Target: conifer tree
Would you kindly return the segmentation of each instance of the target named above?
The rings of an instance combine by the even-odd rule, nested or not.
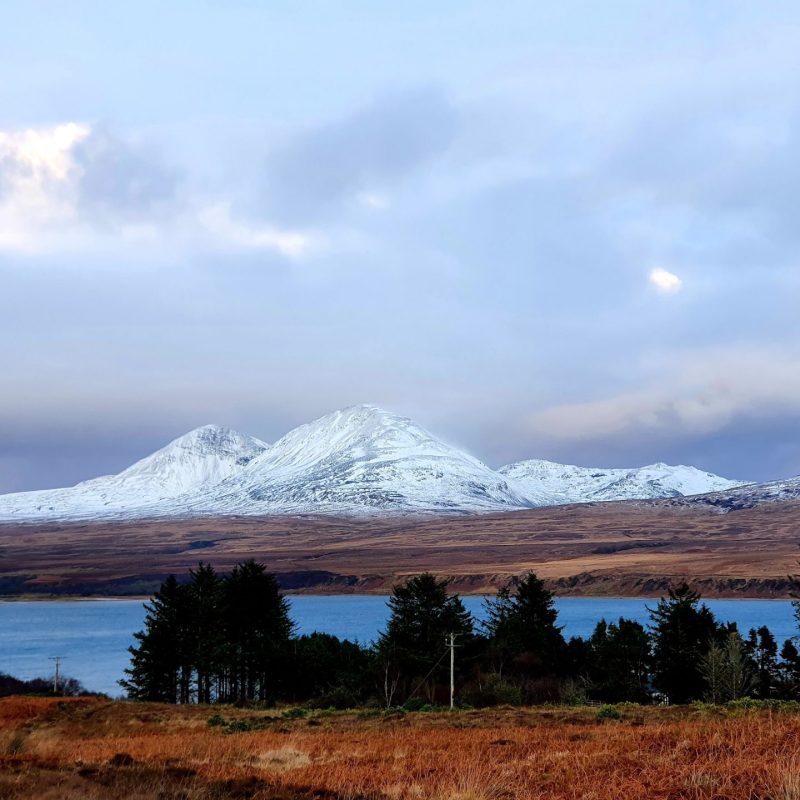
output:
[[[190,570],[190,581],[187,588],[188,594],[188,619],[187,644],[195,674],[196,698],[198,703],[211,703],[214,697],[217,674],[221,653],[221,622],[220,605],[222,584],[213,567],[201,562],[196,570]]]
[[[404,695],[414,692],[418,686],[425,689],[430,700],[434,698],[437,683],[444,683],[448,678],[449,661],[445,658],[447,652],[446,637],[452,633],[456,635],[460,651],[457,667],[459,675],[463,674],[469,661],[470,648],[474,645],[473,621],[458,595],[450,595],[447,590],[449,581],[425,573],[408,580],[405,584],[396,586],[388,602],[391,614],[385,631],[381,634],[376,648],[387,696],[389,685],[401,688]]]
[[[131,665],[125,672],[128,677],[119,683],[133,699],[173,703],[190,701],[189,671],[189,657],[187,644],[188,612],[188,600],[186,587],[179,584],[174,575],[170,575],[153,597],[150,603],[145,605],[146,613],[144,630],[133,634],[137,644],[130,647]]]
[[[700,605],[700,596],[683,583],[677,589],[670,589],[668,598],[662,598],[654,609],[650,609],[652,644],[652,673],[655,687],[666,695],[672,703],[684,703],[703,697],[706,687],[706,681],[703,672],[703,660],[713,644],[720,643],[723,633],[717,624],[713,614],[706,605]]]
[[[487,620],[484,624],[484,629],[489,641],[489,649],[495,670],[499,674],[506,670],[533,678],[555,676],[562,672],[567,659],[567,647],[560,629],[556,624],[557,615],[552,594],[535,574],[531,572],[521,578],[515,578],[499,589],[495,598],[486,601]]]
[[[759,697],[766,699],[774,694],[779,680],[777,659],[778,653],[778,648],[776,640],[767,626],[761,626],[757,629],[750,629],[748,638],[744,644],[747,656],[752,660],[756,673],[756,683],[755,688]]]
[[[781,660],[778,668],[779,672],[779,679],[782,697],[789,699],[798,699],[800,696],[800,654],[796,645],[791,639],[786,639],[781,649],[780,656]]]
[[[590,675],[592,682],[592,693],[597,699],[611,703],[627,701],[640,703],[648,701],[648,665],[650,650],[650,642],[646,631],[642,625],[636,621],[620,618],[617,623],[608,623],[604,620],[598,623],[589,641],[591,653]]]
[[[288,613],[288,603],[281,593],[275,576],[267,572],[264,565],[248,560],[237,566],[223,582],[221,592],[221,628],[223,639],[221,658],[223,666],[222,693],[227,700],[241,702],[255,700],[266,702],[274,700],[279,694],[287,662],[287,646],[294,627]]]

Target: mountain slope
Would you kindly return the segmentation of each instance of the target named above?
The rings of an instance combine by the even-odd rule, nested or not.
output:
[[[140,460],[118,474],[91,479],[69,488],[17,493],[0,496],[0,519],[77,518],[91,518],[103,516],[174,513],[181,508],[180,498],[218,483],[238,471],[268,447],[257,439],[223,427],[207,425],[185,434],[154,453]]]
[[[198,512],[215,510],[230,513],[336,513],[437,511],[466,512],[494,511],[530,507],[531,503],[514,489],[503,477],[473,457],[441,442],[411,420],[367,404],[335,412],[291,431],[236,475],[226,480],[192,507]]]
[[[560,464],[542,460],[527,460],[502,467],[499,472],[507,477],[526,496],[537,496],[541,505],[554,505],[585,502],[680,497],[730,489],[742,485],[741,481],[734,481],[688,466],[671,466],[660,463],[632,469],[594,469]]]
[[[723,511],[733,511],[751,508],[769,503],[792,501],[800,501],[800,476],[791,478],[761,483],[752,483],[726,490],[685,498],[679,501],[681,505],[711,506]]]
[[[350,515],[428,512],[479,513],[583,502],[676,498],[708,492],[729,492],[742,484],[691,467],[657,464],[636,469],[590,469],[537,460],[523,461],[495,471],[473,457],[439,440],[409,419],[367,404],[344,409],[292,430],[272,446],[229,429],[211,425],[194,430],[118,474],[97,478],[70,488],[0,496],[0,521],[15,520],[134,519],[138,518],[231,515],[331,514]],[[763,495],[781,497],[778,487]]]

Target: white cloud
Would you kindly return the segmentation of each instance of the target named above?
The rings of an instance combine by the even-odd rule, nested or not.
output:
[[[666,294],[674,294],[680,291],[683,285],[683,280],[673,273],[661,267],[652,269],[649,275],[649,280],[659,293]]]
[[[255,225],[234,219],[232,215],[230,202],[225,201],[205,207],[198,215],[201,225],[217,239],[240,248],[273,250],[285,256],[296,259],[307,255],[317,242],[309,233],[280,229],[266,225]]]
[[[139,143],[128,143],[90,125],[70,122],[49,127],[0,133],[0,249],[32,254],[57,251],[100,252],[109,256],[116,252],[146,257],[146,253],[157,253],[161,257],[177,249],[180,255],[209,245],[224,248],[270,250],[292,259],[303,258],[319,240],[306,232],[279,228],[266,223],[252,223],[234,218],[229,200],[174,195],[174,174]]]
[[[558,441],[599,441],[632,434],[636,435],[672,437],[684,435],[705,435],[721,430],[741,417],[764,418],[779,414],[800,412],[800,353],[776,353],[772,350],[755,348],[710,349],[699,353],[679,353],[660,366],[661,378],[640,389],[586,402],[554,406],[533,414],[529,421],[531,430],[540,438]]]
[[[46,232],[76,223],[77,180],[79,171],[73,157],[74,148],[90,135],[90,127],[75,123],[68,123],[49,128],[25,130],[11,133],[0,131],[0,246],[19,250],[41,249]]]

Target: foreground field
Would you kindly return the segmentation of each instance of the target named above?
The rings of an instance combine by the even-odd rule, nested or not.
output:
[[[199,707],[176,708],[89,699],[65,700],[11,698],[0,701],[0,798],[56,800],[188,800],[240,798],[267,800],[307,798],[469,800],[559,798],[591,800],[709,798],[761,800],[797,800],[800,796],[800,715],[788,712],[624,707],[621,720],[601,720],[596,709],[540,709],[401,714],[318,713],[295,718],[293,714]]]
[[[401,517],[349,519],[330,517],[232,518],[34,525],[0,524],[0,595],[45,594],[139,595],[152,593],[169,572],[184,573],[201,559],[224,571],[250,556],[262,562],[290,589],[336,592],[386,592],[399,580],[425,570],[454,578],[453,589],[463,593],[490,592],[509,577],[533,569],[560,595],[658,596],[686,579],[705,596],[790,597],[796,588],[786,575],[797,568],[797,521],[800,515],[799,503],[782,502],[725,513],[663,501],[577,505],[471,517]]]

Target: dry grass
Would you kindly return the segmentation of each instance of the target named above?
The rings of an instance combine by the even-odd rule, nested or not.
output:
[[[112,800],[116,798],[204,800],[242,797],[293,800],[300,797],[405,800],[556,800],[709,799],[800,800],[800,715],[785,713],[710,714],[689,709],[626,709],[620,722],[598,722],[594,710],[542,709],[378,716],[367,719],[348,713],[291,720],[261,712],[221,709],[225,718],[255,721],[261,728],[248,733],[229,733],[204,721],[220,709],[182,708],[92,700],[57,701],[12,699],[0,701],[0,799],[35,798],[50,800]]]
[[[793,588],[786,574],[796,560],[799,502],[773,503],[724,515],[707,508],[687,508],[669,501],[551,507],[493,515],[366,518],[310,517],[185,519],[87,523],[0,524],[1,573],[11,593],[34,592],[149,595],[169,572],[184,574],[202,558],[224,572],[246,557],[254,557],[278,572],[287,587],[310,587],[330,591],[386,592],[396,581],[423,570],[454,577],[453,590],[480,594],[531,568],[559,594],[604,594],[614,596],[659,596],[672,584],[688,578],[705,596],[789,597]],[[214,544],[199,551],[191,545],[198,541]]]

